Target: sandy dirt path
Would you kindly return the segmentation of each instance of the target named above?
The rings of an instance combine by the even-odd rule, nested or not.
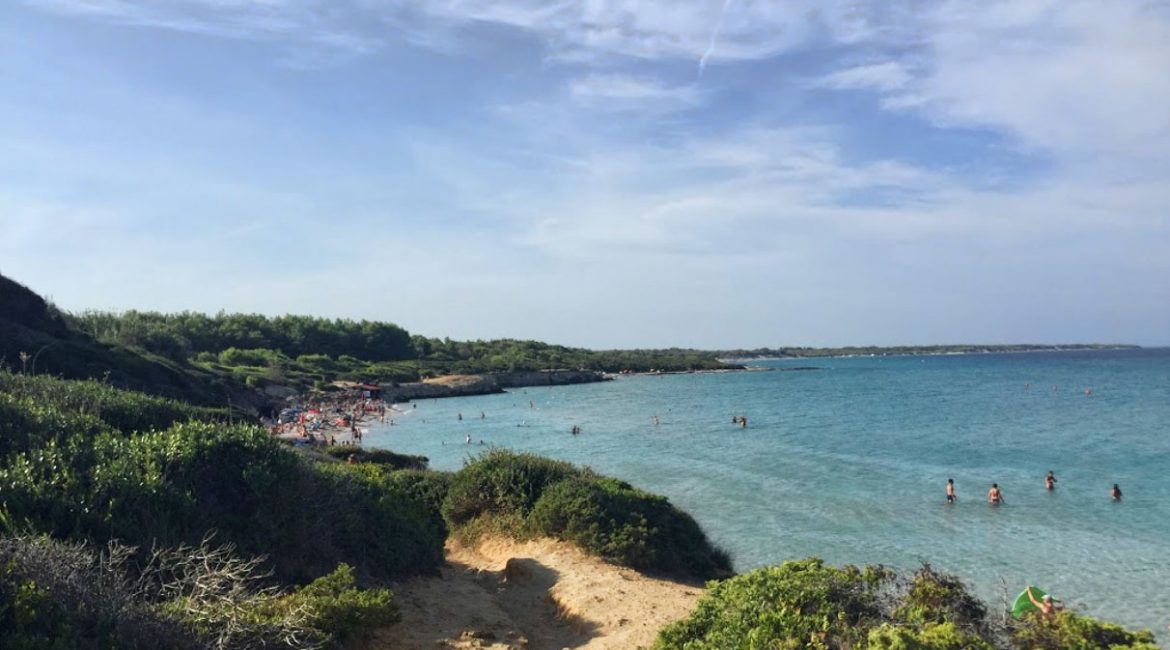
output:
[[[449,540],[447,548],[447,564],[438,578],[418,578],[392,585],[402,613],[401,623],[381,631],[364,647],[369,650],[436,650],[480,648],[490,650],[631,650],[650,646],[661,627],[688,614],[703,591],[701,586],[651,578],[586,555],[569,544],[548,539],[522,543],[499,539],[485,541],[471,549]]]

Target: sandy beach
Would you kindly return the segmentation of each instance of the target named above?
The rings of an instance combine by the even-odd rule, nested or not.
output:
[[[479,648],[491,650],[559,650],[566,648],[589,650],[629,650],[651,646],[659,628],[688,614],[703,591],[702,586],[652,578],[587,555],[568,543],[545,539],[522,543],[490,538],[470,549],[450,539],[446,547],[447,565],[438,577],[417,578],[392,585],[403,617],[400,623],[381,631],[363,647],[372,650],[422,650]]]

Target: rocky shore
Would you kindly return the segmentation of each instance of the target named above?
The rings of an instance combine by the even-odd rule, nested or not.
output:
[[[551,370],[547,371],[526,371],[471,375],[449,375],[421,381],[382,386],[384,400],[395,402],[422,399],[499,393],[508,388],[535,386],[553,386],[591,383],[609,380],[610,377],[601,372],[582,370]]]

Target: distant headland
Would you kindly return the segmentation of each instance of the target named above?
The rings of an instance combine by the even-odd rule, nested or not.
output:
[[[818,347],[793,347],[723,350],[713,353],[720,359],[729,363],[750,360],[800,358],[899,356],[937,355],[992,354],[1011,353],[1140,349],[1139,345],[1123,344],[1078,343],[1074,344],[998,344],[994,345],[968,344],[909,346],[874,346]]]

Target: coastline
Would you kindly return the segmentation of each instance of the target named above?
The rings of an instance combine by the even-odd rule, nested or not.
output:
[[[975,356],[1005,354],[1064,353],[1077,352],[1100,352],[1148,349],[1138,345],[1126,344],[1112,345],[1056,346],[1046,347],[1040,346],[1023,349],[996,349],[993,345],[979,350],[957,351],[931,351],[927,350],[904,352],[812,355],[762,356],[738,357],[719,357],[718,361],[726,363],[742,363],[756,361],[784,361],[800,359],[825,359],[923,357],[940,356]]]

